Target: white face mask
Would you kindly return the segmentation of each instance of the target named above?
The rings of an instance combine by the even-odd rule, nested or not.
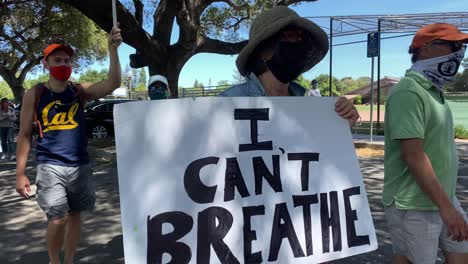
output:
[[[420,60],[416,62],[412,65],[411,69],[421,74],[431,81],[438,89],[442,91],[445,85],[452,83],[455,80],[460,64],[464,57],[465,52],[465,48],[462,48],[460,51],[443,56],[438,57],[424,60]]]

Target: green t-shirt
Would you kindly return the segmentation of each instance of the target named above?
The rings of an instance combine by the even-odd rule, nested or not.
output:
[[[449,198],[453,200],[455,193],[456,182],[458,167],[458,159],[454,135],[452,115],[443,93],[438,90],[431,82],[415,71],[407,71],[406,75],[391,91],[387,100],[385,118],[385,158],[383,202],[385,206],[390,206],[394,200],[397,208],[407,210],[438,210],[438,208],[420,188],[409,171],[408,167],[401,157],[399,139],[405,139],[416,138],[424,140],[424,150],[430,160],[436,176]]]

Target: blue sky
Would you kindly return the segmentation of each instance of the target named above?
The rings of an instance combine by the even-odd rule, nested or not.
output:
[[[302,16],[328,16],[351,15],[378,15],[447,12],[468,12],[467,0],[428,0],[422,1],[412,0],[320,0],[313,3],[306,3],[292,7]],[[232,76],[236,70],[235,65],[236,56],[227,56],[212,54],[200,54],[191,58],[182,70],[179,82],[180,87],[191,87],[196,79],[208,86],[209,78],[214,86],[221,80],[232,81]],[[371,59],[366,57],[366,43],[334,47],[333,54],[334,62],[333,75],[340,78],[349,76],[353,77],[370,76],[371,66]],[[401,77],[410,65],[410,57],[407,51],[413,37],[405,37],[395,39],[383,40],[381,44],[382,64],[381,76]],[[306,78],[311,79],[323,73],[328,74],[329,68],[329,60],[328,56],[312,69],[304,74]],[[122,69],[129,63],[129,55],[134,53],[134,49],[124,44],[119,48],[119,54],[121,59]],[[334,39],[334,43],[367,39],[365,34],[357,37]],[[313,20],[320,25],[329,25],[329,19]],[[107,62],[91,66],[97,69],[107,67]],[[178,32],[176,27],[173,33],[173,41],[177,39]]]

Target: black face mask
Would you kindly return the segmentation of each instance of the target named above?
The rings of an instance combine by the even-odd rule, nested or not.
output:
[[[153,84],[148,87],[148,95],[150,98],[150,100],[152,100],[167,99],[168,97],[168,90],[166,86],[165,85],[157,84]]]
[[[313,54],[311,48],[312,42],[308,40],[305,40],[300,42],[289,42],[281,41],[276,45],[273,56],[270,60],[266,61],[266,65],[277,79],[283,83],[288,83],[296,79],[302,72],[307,63],[311,58]]]

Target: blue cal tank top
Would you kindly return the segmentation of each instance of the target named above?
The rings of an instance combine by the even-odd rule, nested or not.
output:
[[[37,111],[37,118],[42,127],[43,137],[38,139],[36,150],[36,155],[37,163],[44,163],[70,167],[74,167],[89,163],[89,156],[87,150],[87,136],[85,126],[84,108],[80,103],[79,97],[75,95],[77,89],[70,84],[62,93],[55,93],[45,87],[39,100]]]

